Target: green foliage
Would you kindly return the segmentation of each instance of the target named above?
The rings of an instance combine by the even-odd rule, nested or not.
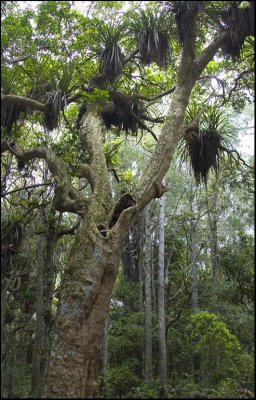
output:
[[[155,10],[148,9],[142,10],[138,13],[136,13],[130,26],[130,31],[135,32],[140,56],[140,60],[142,64],[147,65],[154,61],[158,66],[166,68],[170,64],[171,58],[171,49],[169,45],[170,31],[169,20],[165,13]]]
[[[139,380],[135,374],[131,372],[131,370],[126,366],[120,366],[122,367],[113,368],[107,372],[104,381],[105,388],[104,390],[106,394],[106,398],[127,398],[132,387],[137,386],[139,382]]]
[[[150,382],[144,381],[131,391],[129,395],[130,398],[152,398],[154,399],[159,398],[159,390],[160,384],[159,379],[152,379]]]
[[[132,181],[133,177],[133,173],[131,169],[128,169],[128,170],[122,173],[120,173],[120,177],[122,181],[130,183]]]
[[[201,312],[191,316],[191,323],[188,328],[192,342],[193,351],[201,354],[203,364],[204,363],[208,371],[209,381],[210,384],[217,384],[222,380],[227,378],[234,379],[236,378],[238,373],[237,362],[240,355],[241,347],[237,339],[228,329],[225,323],[219,320],[216,315],[205,312]]]
[[[237,236],[232,243],[228,244],[220,250],[220,255],[222,264],[227,280],[233,281],[234,287],[233,297],[232,300],[234,303],[248,301],[253,303],[254,299],[254,289],[253,285],[254,267],[254,246],[253,237],[241,232]]]

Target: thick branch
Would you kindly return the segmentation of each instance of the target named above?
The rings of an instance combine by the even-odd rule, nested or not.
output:
[[[70,171],[68,165],[54,154],[52,150],[42,146],[36,148],[25,150],[17,142],[6,142],[5,148],[7,148],[12,154],[16,156],[19,161],[23,161],[25,162],[34,159],[44,159],[46,162],[51,173],[56,181],[54,204],[55,209],[61,212],[69,211],[70,212],[83,215],[87,209],[88,201],[82,197],[80,193],[74,189],[70,181]]]
[[[157,95],[149,97],[137,94],[138,95],[133,95],[132,98],[134,100],[136,99],[140,99],[145,101],[152,102],[161,98],[168,95],[169,94],[174,92],[175,88],[175,87],[172,88],[167,90]]]
[[[13,95],[4,95],[6,96],[1,96],[1,104],[15,104],[20,106],[24,106],[29,108],[33,110],[37,110],[43,112],[45,111],[45,105],[39,102],[25,97]]]
[[[129,54],[129,55],[124,58],[123,65],[125,65],[135,57],[139,51],[139,50],[137,47],[136,49]]]
[[[81,127],[79,132],[81,140],[89,154],[90,158],[89,172],[89,176],[88,176],[92,183],[93,197],[97,202],[100,210],[100,205],[105,207],[105,212],[111,210],[111,193],[108,176],[108,169],[102,143],[103,134],[106,128],[100,116],[92,110],[88,110],[81,119],[80,125]],[[83,171],[87,173],[89,169]]]
[[[228,38],[228,33],[226,32],[222,32],[219,36],[212,41],[205,49],[199,58],[195,61],[194,65],[194,69],[196,77],[197,78],[199,77],[201,73],[214,56],[218,50],[225,42]]]

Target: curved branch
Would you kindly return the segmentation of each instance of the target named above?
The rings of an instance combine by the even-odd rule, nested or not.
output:
[[[82,215],[86,212],[88,205],[88,200],[83,198],[79,192],[72,186],[70,178],[70,168],[65,162],[57,157],[52,150],[42,146],[36,148],[24,150],[17,142],[9,142],[7,141],[4,147],[11,153],[16,156],[19,161],[23,161],[25,162],[34,159],[44,159],[46,162],[51,173],[56,181],[54,204],[55,209],[61,212],[68,211],[77,214]]]
[[[237,155],[238,161],[241,161],[243,164],[244,165],[249,168],[253,170],[254,170],[254,167],[251,166],[246,163],[241,157],[237,150],[233,149],[229,149],[221,145],[220,144],[219,149],[220,149],[224,151],[229,155],[237,162],[237,159],[231,154],[234,153]]]
[[[231,99],[232,93],[235,93],[237,89],[239,81],[245,75],[254,71],[253,70],[251,67],[251,69],[247,69],[241,72],[234,80],[234,85],[229,92],[227,99],[224,98],[223,104],[227,103]]]
[[[5,62],[9,64],[17,63],[18,62],[22,62],[31,57],[31,55],[25,55],[27,56],[22,56],[18,58],[12,59],[10,59],[3,57],[3,62]]]
[[[142,114],[141,116],[140,114],[140,119],[142,119],[150,122],[157,123],[163,123],[165,119],[165,117],[159,117],[155,118]]]

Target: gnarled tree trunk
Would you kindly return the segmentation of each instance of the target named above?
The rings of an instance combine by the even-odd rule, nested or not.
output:
[[[80,175],[86,177],[90,184],[92,193],[90,198],[84,198],[72,184],[70,168],[49,149],[43,146],[25,150],[16,142],[3,141],[1,152],[8,151],[24,162],[37,158],[45,160],[56,183],[53,206],[60,212],[72,212],[82,217],[82,227],[74,241],[68,263],[63,275],[60,291],[60,300],[56,320],[55,335],[48,367],[44,381],[44,398],[89,398],[98,396],[98,378],[103,334],[113,288],[123,247],[128,231],[140,213],[152,199],[163,195],[164,191],[162,180],[168,169],[177,144],[184,134],[183,120],[193,86],[208,63],[227,38],[226,32],[222,33],[205,48],[196,60],[194,51],[196,24],[200,3],[195,1],[190,8],[190,14],[185,35],[180,64],[177,71],[177,80],[171,103],[151,159],[137,187],[132,194],[133,203],[117,204],[112,215],[112,202],[107,165],[102,142],[104,130],[97,110],[88,110],[80,122],[80,133],[81,145],[89,156],[89,164],[80,165]],[[16,96],[8,95],[3,100],[12,104],[21,103],[44,113],[46,107],[40,103]],[[129,200],[128,196],[123,200]]]

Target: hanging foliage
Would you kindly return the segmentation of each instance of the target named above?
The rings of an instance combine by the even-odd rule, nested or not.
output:
[[[132,22],[130,30],[134,32],[136,35],[137,44],[139,49],[140,61],[143,65],[147,65],[153,62],[155,62],[160,68],[167,68],[171,61],[171,49],[169,45],[170,32],[169,31],[169,21],[165,13],[155,13],[150,10],[141,10],[140,12],[135,18],[134,22]]]
[[[107,128],[111,128],[112,126],[117,127],[119,131],[124,130],[126,133],[137,134],[138,127],[138,123],[137,118],[140,118],[142,111],[138,105],[133,102],[131,97],[122,93],[118,92],[110,92],[109,100],[113,102],[115,107],[115,112],[102,112],[101,115],[105,124]]]
[[[59,123],[59,117],[60,113],[64,108],[66,105],[66,94],[64,93],[59,89],[49,97],[47,101],[45,106],[46,108],[44,118],[44,124],[46,128],[50,131],[51,131],[57,127]]]
[[[220,135],[215,132],[216,131],[202,131],[197,137],[190,138],[187,142],[187,147],[196,182],[199,183],[203,181],[206,184],[208,173],[211,168],[217,173],[219,168],[219,149],[221,141]]]
[[[198,9],[198,7],[202,7],[201,6],[200,2],[188,1],[165,1],[164,4],[164,11],[168,13],[174,14],[176,25],[176,32],[177,38],[180,44],[184,45],[185,35],[185,34],[188,30],[188,28],[191,18],[191,13]]]
[[[184,44],[185,34],[187,27],[188,22],[189,24],[189,13],[192,1],[176,1],[171,3],[173,3],[173,10],[175,14],[175,18],[177,29],[177,37],[179,41],[182,45]]]
[[[95,46],[95,51],[100,60],[100,71],[101,77],[110,81],[114,81],[121,73],[123,68],[123,63],[124,57],[120,47],[119,43],[124,33],[126,25],[125,24],[115,27],[111,26],[107,26],[104,22],[95,21],[93,25],[95,29],[96,37],[96,42],[100,44]]]
[[[2,102],[1,107],[1,126],[7,128],[7,132],[11,134],[13,124],[19,119],[21,112],[26,113],[26,107],[22,105],[17,104],[13,104],[9,102]]]
[[[234,128],[230,125],[226,115],[213,107],[209,107],[202,115],[200,119],[194,118],[195,114],[195,109],[193,110],[189,109],[188,112],[186,122],[188,122],[189,126],[185,131],[184,140],[185,138],[185,145],[180,152],[182,151],[182,159],[185,160],[189,159],[194,173],[195,178],[197,183],[204,182],[206,186],[209,172],[212,169],[217,174],[219,169],[220,161],[224,149],[228,146],[234,134]],[[191,123],[191,121],[197,121],[197,124]]]
[[[222,50],[225,57],[230,58],[230,57],[234,60],[239,59],[240,54],[244,44],[246,37],[254,35],[254,2],[250,2],[249,6],[243,8],[239,7],[239,2],[234,2],[221,12],[220,25],[221,23],[221,31],[228,31],[229,35],[229,39],[226,41],[224,46],[222,46]]]

